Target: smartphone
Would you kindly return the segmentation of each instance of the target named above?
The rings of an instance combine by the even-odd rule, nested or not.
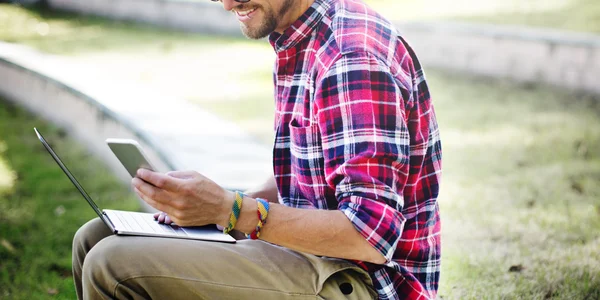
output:
[[[141,146],[137,141],[130,139],[118,139],[110,138],[105,141],[109,147],[125,168],[132,177],[136,177],[137,169],[144,168],[153,171],[157,170],[150,162],[150,161],[144,153]]]

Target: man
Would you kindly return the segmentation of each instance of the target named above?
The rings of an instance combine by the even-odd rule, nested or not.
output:
[[[161,174],[141,169],[131,183],[142,200],[163,212],[156,216],[159,221],[183,226],[216,224],[250,234],[252,239],[242,240],[234,245],[206,242],[140,237],[113,236],[99,220],[93,220],[79,230],[74,240],[73,269],[79,298],[228,299],[425,299],[436,297],[440,267],[440,225],[437,200],[441,170],[441,147],[435,115],[424,76],[416,56],[390,23],[358,0],[223,0],[224,9],[235,13],[246,36],[255,39],[268,37],[277,55],[274,80],[276,93],[276,136],[273,159],[274,175],[264,185],[242,195],[227,191],[206,177],[193,171]],[[238,216],[235,205],[242,206]]]

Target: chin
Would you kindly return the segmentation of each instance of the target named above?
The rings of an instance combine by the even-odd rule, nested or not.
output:
[[[273,30],[268,30],[265,28],[250,28],[242,24],[241,23],[241,28],[242,32],[247,38],[256,40],[261,39],[267,37],[271,32],[272,34]]]

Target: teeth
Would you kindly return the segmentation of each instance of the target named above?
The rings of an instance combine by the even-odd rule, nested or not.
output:
[[[256,10],[254,9],[246,11],[237,11],[237,14],[241,16],[246,16]]]

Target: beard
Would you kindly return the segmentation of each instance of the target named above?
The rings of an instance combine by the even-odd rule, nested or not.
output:
[[[281,7],[277,13],[270,7],[268,9],[263,6],[257,7],[257,11],[259,9],[263,11],[264,16],[263,20],[261,20],[260,24],[252,26],[248,26],[242,23],[240,25],[241,29],[243,33],[247,38],[254,39],[261,39],[267,36],[276,30],[278,26],[278,20],[281,20],[284,15],[289,11],[293,4],[294,0],[285,0]],[[243,9],[247,7],[241,6],[240,9]]]

